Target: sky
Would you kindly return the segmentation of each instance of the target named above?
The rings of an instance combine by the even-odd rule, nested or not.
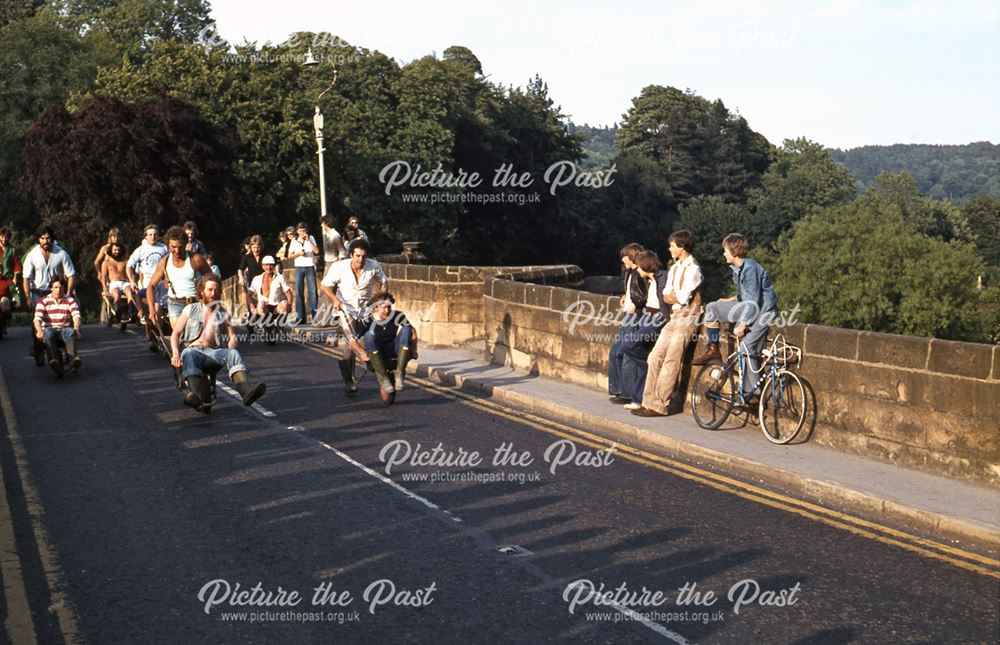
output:
[[[620,0],[616,1],[508,0],[504,2],[375,0],[347,2],[307,0],[212,0],[212,17],[221,36],[231,42],[282,43],[295,31],[328,32],[352,44],[385,53],[401,64],[461,44],[475,53],[491,82],[522,87],[537,73],[548,84],[550,96],[576,124],[609,125],[619,121],[647,85],[674,86],[716,100],[746,118],[750,126],[778,145],[786,138],[805,137],[836,149],[899,143],[962,144],[978,141],[1000,142],[1000,0],[942,1],[724,1]]]

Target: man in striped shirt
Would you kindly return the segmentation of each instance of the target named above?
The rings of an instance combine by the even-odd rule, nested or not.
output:
[[[63,373],[63,366],[59,350],[61,345],[65,346],[74,372],[81,366],[81,359],[76,353],[75,341],[81,337],[81,315],[75,298],[66,295],[66,280],[60,276],[51,280],[51,294],[38,302],[35,307],[34,322],[35,338],[44,342],[48,357],[49,366],[61,377]]]

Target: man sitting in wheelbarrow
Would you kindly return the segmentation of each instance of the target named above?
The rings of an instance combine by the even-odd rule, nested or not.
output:
[[[236,347],[238,342],[231,321],[231,314],[219,299],[221,279],[213,273],[202,277],[196,288],[199,301],[185,306],[171,335],[172,365],[181,369],[181,376],[186,384],[187,390],[184,402],[200,411],[208,411],[214,403],[207,374],[226,368],[230,378],[241,396],[244,405],[250,405],[265,393],[266,384],[260,383],[255,387],[250,384],[245,363]],[[182,341],[189,344],[182,352],[180,346]]]
[[[416,356],[416,334],[404,313],[392,309],[395,299],[388,291],[376,296],[372,303],[372,319],[367,328],[360,331],[357,338],[351,337],[350,344],[352,349],[362,361],[366,362],[375,374],[380,386],[383,401],[390,403],[394,393],[403,389],[405,370],[409,361]],[[392,361],[395,361],[395,376],[394,380],[389,377]],[[357,341],[359,337],[363,341],[363,345]]]

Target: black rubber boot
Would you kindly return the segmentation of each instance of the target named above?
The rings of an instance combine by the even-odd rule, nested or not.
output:
[[[357,391],[357,385],[354,381],[352,359],[338,361],[338,365],[344,381],[346,394],[350,396],[354,395]]]
[[[266,391],[266,383],[260,383],[254,387],[249,382],[246,370],[233,373],[231,378],[237,390],[241,396],[245,406],[249,406],[264,395]]]
[[[369,362],[375,374],[381,389],[390,394],[394,392],[395,388],[388,376],[383,358],[379,352],[375,351],[368,354],[369,358]]]
[[[193,375],[186,378],[187,386],[187,392],[185,396],[184,403],[192,407],[199,408],[204,405],[210,405],[214,403],[211,399],[211,393],[207,377],[200,375]]]
[[[402,391],[403,387],[406,367],[411,358],[410,347],[403,347],[400,351],[397,360],[397,368],[395,374],[395,391]]]

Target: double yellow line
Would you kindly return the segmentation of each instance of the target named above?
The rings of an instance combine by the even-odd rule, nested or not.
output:
[[[612,445],[616,445],[616,454],[630,461],[684,478],[742,498],[798,515],[873,540],[898,547],[984,575],[1000,579],[1000,561],[984,556],[924,538],[791,497],[723,475],[665,458],[655,454],[610,440],[564,424],[543,418],[528,412],[516,411],[504,405],[420,378],[410,379],[430,391],[456,400],[461,403],[574,442],[597,449],[605,449]]]
[[[518,411],[489,399],[475,396],[452,387],[446,387],[425,378],[409,377],[408,380],[434,393],[451,398],[463,404],[544,432],[597,449],[605,449],[615,444],[617,455],[636,463],[678,476],[742,498],[788,512],[885,544],[900,548],[993,578],[1000,579],[1000,561],[988,557],[915,535],[788,496],[720,474],[676,461],[593,434],[580,429],[526,412]],[[305,345],[318,353],[334,356],[333,352],[321,347]]]

